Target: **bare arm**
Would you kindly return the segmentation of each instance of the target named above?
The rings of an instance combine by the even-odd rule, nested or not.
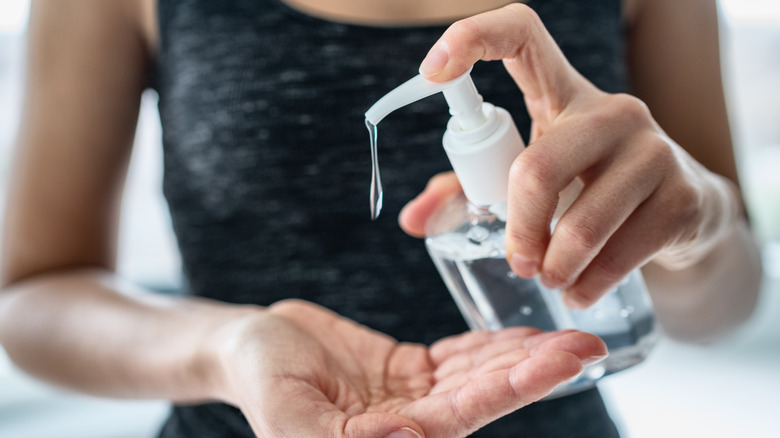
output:
[[[143,297],[142,293],[132,293],[113,276],[118,209],[123,181],[131,149],[141,92],[145,89],[153,46],[143,25],[141,2],[59,1],[34,1],[31,14],[25,108],[6,212],[0,298],[0,341],[16,364],[38,377],[83,391],[101,395],[170,398],[176,400],[196,400],[213,396],[205,375],[209,334],[227,319],[246,310],[190,300]]]
[[[661,321],[671,335],[687,339],[707,340],[735,326],[749,316],[756,303],[760,279],[760,263],[757,248],[749,229],[738,190],[739,185],[722,83],[716,1],[704,0],[682,2],[671,0],[636,0],[629,21],[629,49],[632,92],[645,102],[656,120],[672,138],[682,146],[698,161],[720,178],[724,191],[730,191],[722,206],[724,216],[735,216],[731,226],[722,232],[717,241],[707,245],[706,252],[687,263],[652,263],[643,268]]]

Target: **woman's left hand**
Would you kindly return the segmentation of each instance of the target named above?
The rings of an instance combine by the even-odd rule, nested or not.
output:
[[[221,365],[216,374],[216,397],[240,408],[258,437],[290,438],[297,437],[350,438],[397,437],[452,438],[465,437],[492,421],[542,398],[559,385],[577,376],[585,366],[602,359],[607,353],[605,342],[591,334],[570,330],[543,333],[531,327],[514,327],[495,332],[471,332],[442,339],[428,347],[418,344],[400,343],[388,336],[365,327],[312,303],[296,300],[285,300],[231,322],[225,329],[215,331]]]
[[[631,271],[653,259],[670,268],[684,268],[698,261],[734,223],[740,209],[731,182],[708,171],[663,132],[643,102],[630,95],[605,93],[586,80],[568,62],[535,13],[523,4],[514,4],[456,22],[443,35],[423,62],[420,72],[433,81],[446,81],[464,73],[476,60],[502,60],[522,92],[533,123],[529,147],[515,159],[510,173],[507,226],[507,260],[518,275],[528,278],[538,274],[547,287],[563,289],[568,305],[578,308],[587,307],[620,282]],[[422,235],[424,224],[437,205],[460,188],[453,174],[434,178],[424,192],[403,210],[399,224],[411,235]],[[551,232],[550,226],[561,192],[577,179],[584,187]]]

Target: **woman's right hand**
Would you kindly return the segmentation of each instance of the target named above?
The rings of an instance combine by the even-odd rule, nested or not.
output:
[[[492,421],[545,396],[557,385],[577,376],[585,364],[601,359],[607,353],[604,343],[594,335],[573,331],[543,333],[533,328],[514,328],[496,333],[474,332],[443,339],[429,348],[423,345],[402,343],[310,303],[299,301],[284,301],[232,325],[220,349],[221,379],[217,396],[240,408],[259,437],[411,437],[444,438],[463,437]]]

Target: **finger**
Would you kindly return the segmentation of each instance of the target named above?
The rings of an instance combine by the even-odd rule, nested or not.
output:
[[[514,3],[507,6],[458,21],[448,28],[426,57],[420,68],[421,74],[432,80],[443,81],[452,79],[464,73],[478,60],[495,60],[504,59],[509,71],[523,92],[527,100],[536,101],[544,97],[550,108],[564,108],[568,99],[574,94],[574,89],[582,84],[584,80],[568,62],[534,11],[526,5]]]
[[[437,382],[432,392],[437,393],[453,389],[462,386],[468,381],[490,372],[505,368],[510,368],[531,356],[550,351],[565,351],[575,355],[586,364],[593,363],[607,356],[607,347],[603,340],[594,335],[573,330],[563,330],[559,331],[542,333],[528,337],[513,349],[505,349],[501,353],[486,357],[479,361],[471,361],[471,367],[464,365],[453,372],[445,373],[436,372]]]
[[[445,338],[434,343],[430,348],[430,354],[432,362],[437,366],[453,355],[465,350],[480,346],[489,341],[493,337],[493,332],[487,331],[472,331]]]
[[[536,335],[530,337],[525,340],[524,345],[529,350],[534,348],[542,344],[560,336],[571,333],[581,333],[576,330],[572,329],[566,329],[564,330],[552,331],[540,333]]]
[[[677,229],[680,221],[687,219],[696,205],[696,194],[682,193],[663,195],[658,189],[643,205],[639,207],[613,235],[601,251],[580,276],[575,283],[564,290],[564,299],[569,306],[575,308],[586,308],[594,303],[609,290],[613,289],[633,270],[644,265],[662,249],[676,239],[671,230]]]
[[[531,278],[539,272],[550,240],[550,225],[562,192],[579,176],[608,158],[623,133],[618,131],[600,131],[593,123],[593,113],[582,116],[570,116],[561,120],[527,148],[516,158],[510,171],[507,207],[506,242],[507,260],[515,273],[523,278]]]
[[[506,328],[496,332],[484,331],[478,331],[468,332],[458,335],[445,338],[433,344],[430,349],[430,353],[431,359],[436,367],[451,357],[462,352],[479,348],[491,341],[516,338],[523,339],[541,332],[541,330],[531,327],[523,327]]]
[[[491,372],[503,369],[508,369],[529,358],[529,351],[525,349],[519,349],[507,352],[499,356],[493,357],[486,361],[476,368],[467,368],[443,377],[436,382],[435,386],[431,389],[430,394],[437,394],[443,392],[451,391],[464,386],[470,381],[480,377]]]
[[[544,353],[554,351],[565,351],[574,355],[582,361],[587,362],[591,362],[607,356],[607,347],[604,341],[600,338],[592,334],[570,330],[552,332],[543,334],[529,338],[524,345],[529,349],[529,353],[532,357]]]
[[[552,125],[515,159],[509,175],[509,186],[506,248],[508,261],[514,272],[527,279],[539,272],[550,243],[550,224],[562,194],[571,190],[573,181],[582,181],[587,186],[595,184],[601,174],[611,177],[613,172],[622,177],[620,186],[609,185],[609,180],[591,192],[591,197],[601,193],[606,189],[615,193],[635,191],[636,181],[629,180],[632,175],[638,180],[646,173],[652,173],[664,167],[659,165],[658,139],[654,134],[637,139],[636,133],[648,126],[648,114],[645,105],[632,96],[600,94],[579,102],[568,110]],[[611,211],[598,210],[601,215],[611,215]],[[613,222],[613,230],[618,225]],[[590,217],[586,216],[579,224]]]
[[[418,422],[428,433],[428,438],[464,437],[486,424],[511,412],[538,400],[550,393],[556,386],[577,376],[583,368],[581,361],[574,355],[566,352],[556,351],[543,353],[525,360],[513,367],[488,373],[470,381],[461,387],[449,392],[441,392],[414,403],[407,408],[410,417]]]
[[[520,349],[518,350],[510,351],[498,356],[493,357],[467,373],[470,380],[476,379],[487,374],[504,369],[508,369],[526,360],[530,357],[530,352],[526,349]]]
[[[416,198],[411,201],[404,207],[399,215],[399,224],[404,231],[408,234],[415,237],[424,237],[425,233],[425,225],[431,215],[435,212],[448,200],[462,191],[459,181],[453,172],[449,171],[436,175],[431,179],[422,193]]]
[[[437,367],[434,376],[438,381],[452,375],[461,372],[469,371],[496,357],[515,350],[524,349],[524,342],[525,338],[519,338],[518,337],[500,340],[495,340],[480,347],[459,352],[451,356]]]
[[[619,155],[598,170],[598,176],[588,184],[556,224],[543,259],[540,279],[548,287],[552,289],[564,288],[574,283],[579,276],[603,248],[607,241],[637,208],[648,199],[663,179],[663,168],[645,157],[647,150],[640,147],[634,147]]]

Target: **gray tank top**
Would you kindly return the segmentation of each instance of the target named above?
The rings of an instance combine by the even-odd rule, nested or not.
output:
[[[188,293],[228,302],[267,305],[287,297],[312,301],[402,341],[427,343],[468,329],[419,240],[405,236],[395,219],[403,204],[421,191],[430,176],[449,168],[440,141],[449,115],[443,99],[434,96],[388,116],[379,126],[380,154],[385,192],[383,215],[377,222],[370,221],[368,195],[370,176],[368,137],[362,115],[376,99],[415,74],[426,52],[447,27],[442,26],[381,28],[341,24],[303,15],[276,0],[159,0],[160,50],[153,79],[159,98],[164,154],[164,190],[181,252]],[[532,0],[527,3],[537,11],[573,65],[600,88],[613,92],[624,90],[623,34],[619,0]],[[474,435],[488,437],[609,437],[618,435],[596,389],[561,399],[537,403],[499,421]],[[254,436],[239,410],[222,404],[176,407],[160,435],[166,438],[226,438]],[[528,133],[530,123],[521,94],[499,61],[475,65],[472,77],[485,100],[509,110],[522,132]]]

